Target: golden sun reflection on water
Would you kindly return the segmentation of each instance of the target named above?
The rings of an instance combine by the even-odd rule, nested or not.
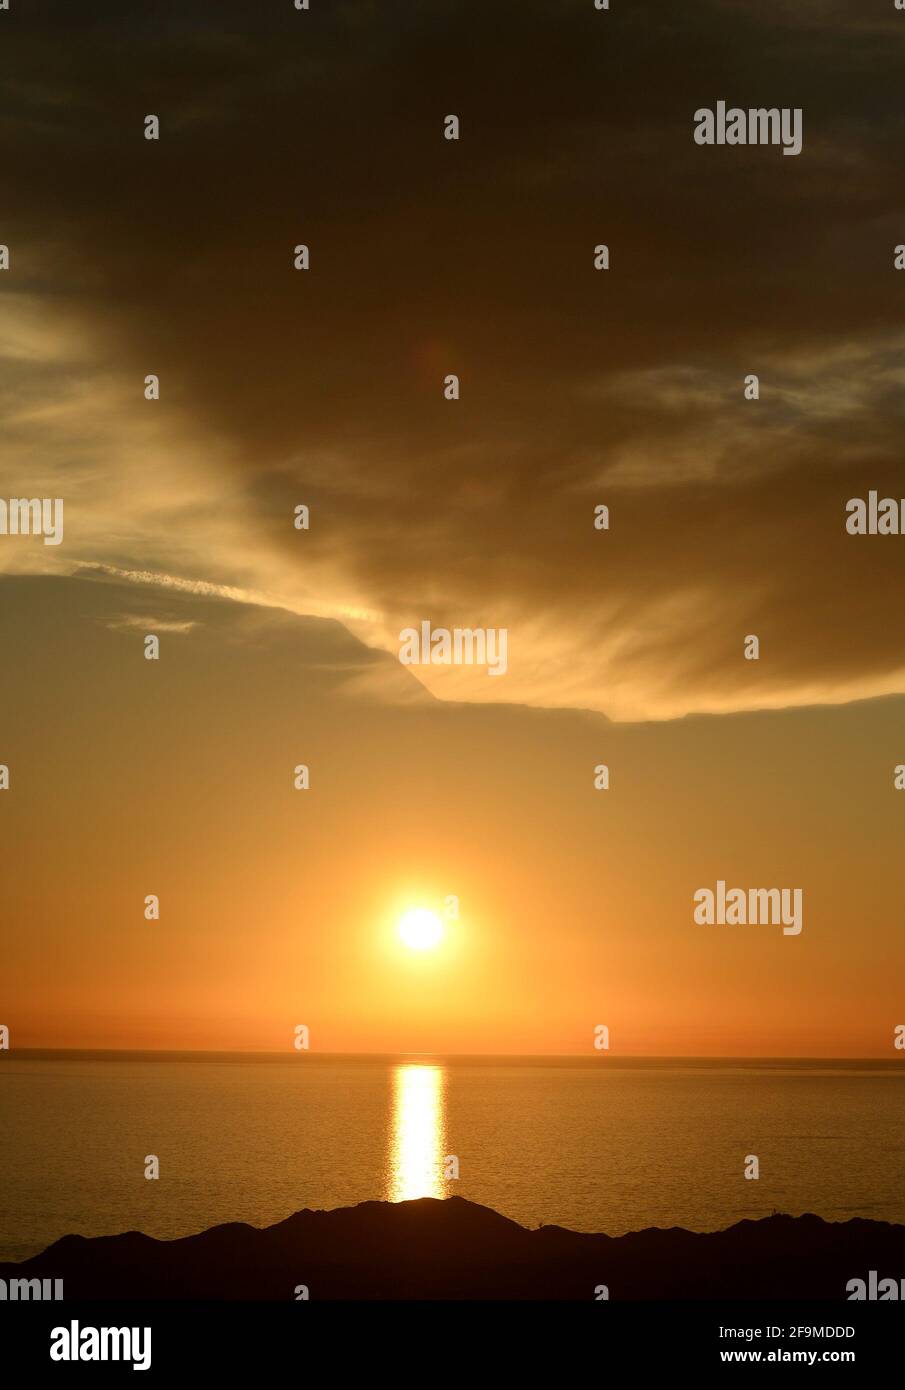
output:
[[[393,1077],[393,1097],[390,1141],[388,1199],[395,1202],[424,1197],[442,1198],[446,1195],[445,1164],[445,1070],[442,1066],[424,1063],[404,1063],[395,1067]]]

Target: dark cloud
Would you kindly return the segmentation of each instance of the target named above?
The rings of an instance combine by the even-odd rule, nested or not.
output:
[[[419,617],[510,626],[513,666],[494,698],[585,704],[622,717],[850,697],[902,688],[905,649],[894,633],[904,591],[897,539],[845,536],[844,501],[873,487],[900,494],[902,295],[892,249],[904,237],[897,13],[865,16],[863,4],[710,3],[687,7],[575,3],[313,4],[309,12],[242,4],[36,5],[5,17],[4,238],[14,249],[8,288],[85,331],[86,355],[122,386],[96,477],[83,467],[74,483],[83,515],[107,514],[118,430],[145,409],[138,384],[152,370],[163,380],[158,450],[188,430],[207,471],[185,511],[171,513],[165,488],[104,545],[92,531],[79,557],[261,587],[291,604],[305,597],[362,604],[382,614],[376,643]],[[717,102],[802,107],[805,148],[791,159],[776,148],[699,148],[692,140],[693,111]],[[315,518],[303,552],[285,517],[303,499]],[[754,672],[739,656],[746,632],[761,634],[764,658]],[[299,240],[311,245],[312,270],[294,273],[290,253]],[[592,531],[595,502],[612,506],[610,534]],[[445,373],[461,375],[462,401],[441,399]],[[141,138],[145,113],[161,116],[161,142]],[[609,244],[613,269],[594,273],[592,248]],[[763,399],[744,402],[742,379],[759,373]],[[461,116],[461,141],[441,139],[447,112]],[[66,449],[54,439],[55,472],[66,475]],[[43,362],[35,363],[28,389],[40,396]],[[241,551],[223,534],[240,519]]]

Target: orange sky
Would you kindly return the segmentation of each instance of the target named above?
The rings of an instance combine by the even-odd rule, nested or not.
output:
[[[0,358],[0,496],[64,499],[63,543],[0,534],[0,756],[12,783],[0,796],[0,1012],[15,1045],[282,1049],[305,1022],[316,1050],[584,1052],[604,1023],[619,1054],[891,1055],[894,1025],[905,1022],[902,813],[892,769],[905,761],[904,537],[848,534],[848,498],[902,494],[902,286],[900,15],[841,0],[825,24],[803,3],[703,0],[676,22],[671,7],[525,4],[334,6],[304,17],[289,6],[216,5],[216,23],[186,0],[166,19],[139,8],[112,23],[63,6],[50,49],[39,24],[10,22],[0,57],[11,100],[0,138],[5,183]],[[498,680],[472,668],[402,668],[398,632],[421,622],[507,630],[508,671]],[[693,112],[720,99],[804,109],[803,150],[696,145]],[[802,889],[805,927],[694,925],[693,895],[717,884]],[[436,953],[412,957],[392,934],[406,907],[437,907],[455,893],[461,910]],[[161,661],[142,659],[145,632],[161,635]],[[143,114],[160,114],[160,142],[144,141]],[[292,768],[310,765],[311,790],[293,791]],[[446,112],[461,115],[461,140],[443,139]],[[146,894],[161,898],[160,921],[144,921]],[[610,791],[593,788],[598,763],[610,765]],[[761,638],[759,662],[741,657],[750,633]],[[599,503],[612,513],[608,532],[592,525]],[[309,531],[292,526],[297,505],[310,508]],[[297,244],[310,247],[309,270],[294,269]]]
[[[365,650],[337,624],[178,595],[163,598],[168,619],[189,629],[162,633],[161,661],[144,661],[141,636],[163,613],[159,591],[101,581],[34,579],[0,581],[2,649],[16,653],[4,685],[4,760],[11,766],[11,788],[0,796],[5,867],[0,888],[4,934],[2,1009],[15,1046],[282,1049],[302,1022],[320,1051],[579,1052],[592,1049],[595,1024],[609,1026],[612,1054],[888,1056],[902,1006],[900,809],[890,770],[900,750],[903,701],[614,726],[599,715],[438,703],[397,662]],[[800,936],[785,936],[779,926],[695,926],[692,894],[722,878],[730,885],[802,887],[805,922]],[[460,899],[460,915],[434,953],[412,954],[396,938],[397,919],[412,904],[441,909],[450,892]],[[293,791],[291,769],[302,760],[312,768],[309,791]],[[604,760],[612,769],[609,792],[593,790],[593,767]],[[144,921],[144,897],[160,896],[160,921]]]

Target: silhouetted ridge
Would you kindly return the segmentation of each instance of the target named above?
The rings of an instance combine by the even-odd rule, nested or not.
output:
[[[618,1237],[574,1232],[555,1225],[530,1230],[486,1207],[454,1197],[394,1203],[372,1201],[331,1211],[302,1210],[265,1230],[235,1222],[175,1240],[161,1241],[137,1232],[94,1238],[66,1236],[29,1261],[0,1266],[1,1278],[63,1278],[66,1299],[293,1299],[298,1285],[306,1285],[312,1299],[594,1299],[598,1286],[606,1284],[611,1299],[847,1299],[846,1283],[876,1270],[880,1278],[905,1278],[905,1227],[861,1219],[833,1224],[813,1215],[745,1220],[719,1233],[652,1228]]]

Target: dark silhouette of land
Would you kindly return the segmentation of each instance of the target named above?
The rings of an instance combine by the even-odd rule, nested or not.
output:
[[[617,1237],[578,1233],[551,1225],[530,1231],[488,1208],[454,1197],[398,1203],[372,1202],[330,1211],[304,1210],[261,1230],[242,1223],[220,1225],[198,1235],[163,1242],[135,1232],[108,1237],[65,1236],[39,1255],[21,1263],[0,1265],[0,1278],[63,1278],[65,1299],[212,1299],[293,1300],[298,1285],[306,1285],[311,1299],[519,1299],[594,1300],[599,1285],[607,1285],[611,1300],[726,1299],[846,1300],[847,1281],[877,1272],[879,1278],[905,1278],[905,1226],[860,1219],[834,1224],[812,1215],[745,1220],[721,1232],[698,1234],[678,1228],[646,1230]]]

